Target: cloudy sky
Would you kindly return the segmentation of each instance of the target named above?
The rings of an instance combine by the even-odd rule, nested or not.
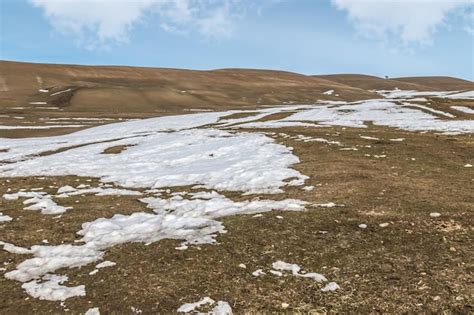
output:
[[[361,73],[382,76],[449,75],[474,80],[474,0],[0,0],[0,59],[8,60],[60,63],[129,65],[201,69],[229,68],[233,67],[279,69],[309,74],[344,73]]]

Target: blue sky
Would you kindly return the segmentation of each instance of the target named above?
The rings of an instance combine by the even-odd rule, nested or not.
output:
[[[231,68],[255,68],[278,69],[309,74],[360,73],[384,76],[448,75],[474,80],[474,12],[471,0],[261,0],[81,0],[1,0],[0,59],[10,60],[55,63],[126,65],[202,69]]]

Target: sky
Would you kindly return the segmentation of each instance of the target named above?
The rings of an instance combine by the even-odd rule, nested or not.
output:
[[[442,75],[474,80],[474,0],[0,0],[0,59],[31,62],[101,65],[121,65],[197,69],[240,68],[276,69],[308,74],[357,73],[392,77]]]

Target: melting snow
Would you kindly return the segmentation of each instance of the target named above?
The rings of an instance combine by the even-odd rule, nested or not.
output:
[[[273,209],[298,211],[304,209],[305,202],[291,199],[278,201],[268,200],[258,200],[235,202],[220,195],[209,200],[201,199],[184,199],[180,196],[175,196],[169,199],[153,198],[152,197],[141,200],[154,210],[155,214],[139,212],[128,215],[116,215],[109,219],[103,218],[83,224],[82,230],[77,233],[83,236],[84,245],[72,245],[66,244],[54,246],[35,245],[28,249],[4,246],[6,250],[10,249],[16,252],[33,254],[34,258],[27,259],[18,265],[16,269],[4,275],[8,278],[23,282],[39,279],[48,273],[51,273],[61,268],[80,267],[101,260],[105,249],[112,246],[128,242],[137,242],[150,243],[166,238],[183,240],[192,244],[213,243],[215,234],[225,232],[223,225],[214,219],[219,217],[243,213],[253,213],[269,211]],[[57,287],[48,285],[53,290]]]
[[[333,282],[330,282],[327,284],[322,288],[321,287],[321,291],[326,292],[330,291],[334,291],[340,289],[339,285],[337,283]]]
[[[70,91],[73,89],[68,89],[60,91],[50,94],[52,95],[49,96],[54,96],[59,95]]]
[[[307,177],[290,167],[299,161],[290,148],[280,145],[267,135],[216,129],[237,122],[243,122],[237,127],[272,127],[296,126],[315,127],[329,125],[366,128],[365,121],[372,121],[375,125],[390,126],[413,131],[468,132],[474,131],[474,122],[469,120],[440,120],[431,114],[386,100],[370,100],[359,102],[326,102],[318,105],[302,106],[291,116],[275,121],[252,122],[256,116],[236,120],[218,121],[222,117],[239,111],[195,114],[147,119],[100,126],[63,136],[20,139],[2,139],[0,147],[0,161],[12,162],[0,165],[0,176],[58,176],[71,175],[97,177],[104,183],[114,183],[124,188],[142,188],[161,193],[157,188],[163,187],[192,185],[193,189],[204,188],[208,190],[188,193],[174,193],[167,199],[155,196],[141,199],[154,213],[139,212],[128,215],[117,215],[84,223],[78,234],[82,236],[81,245],[64,244],[55,246],[35,245],[28,249],[1,242],[5,250],[12,253],[34,255],[19,264],[16,269],[5,274],[7,278],[23,282],[24,289],[33,296],[55,300],[85,294],[84,286],[68,287],[62,285],[68,277],[51,274],[59,269],[80,267],[100,261],[108,247],[129,242],[152,243],[166,238],[184,241],[183,245],[214,243],[216,234],[225,232],[224,226],[217,219],[223,216],[260,213],[272,210],[302,211],[307,203],[300,200],[263,200],[253,199],[236,202],[220,194],[219,191],[239,191],[244,194],[279,193],[284,186],[303,185]],[[5,199],[30,198],[31,207],[47,212],[59,206],[45,192],[23,192],[3,195]],[[132,192],[136,196],[141,192],[105,187],[94,188],[63,186],[58,191],[59,195],[67,196],[75,194]],[[273,264],[274,274],[290,271],[294,276],[311,278],[317,281],[327,281],[323,275],[316,273],[301,273],[298,265],[278,261]],[[118,154],[102,154],[105,149],[120,145],[129,146]],[[261,116],[290,110],[282,107],[257,111]],[[320,138],[302,138],[298,136],[294,140],[324,142],[330,144],[341,144]],[[215,308],[231,312],[230,305],[220,300]],[[193,128],[217,123],[216,128],[198,129]],[[313,205],[317,207],[335,207],[335,203]]]
[[[419,108],[436,114],[447,117],[451,118],[455,118],[455,116],[449,113],[444,112],[439,110],[434,109],[427,106],[417,104],[413,104],[404,102],[403,105],[405,106],[409,106]]]
[[[474,99],[474,91],[466,91],[468,92],[464,92],[451,94],[444,96],[444,98],[455,99]]]
[[[186,303],[181,306],[177,309],[177,312],[182,313],[180,312],[187,313],[194,311],[200,307],[204,305],[209,304],[211,305],[216,304],[216,306],[207,314],[218,315],[232,315],[232,309],[228,303],[229,302],[222,301],[218,301],[217,303],[212,299],[208,297],[204,297],[204,298],[197,302],[193,303]],[[202,313],[198,312],[200,313],[198,314],[204,314]]]
[[[208,297],[204,297],[204,298],[197,302],[193,303],[186,303],[180,306],[177,310],[177,312],[182,312],[187,313],[192,311],[201,306],[208,304],[214,304],[215,302],[214,300]]]
[[[0,222],[7,222],[12,220],[12,217],[11,217],[7,215],[3,215],[2,211],[1,213],[0,211]]]
[[[426,96],[441,97],[445,96],[451,93],[453,93],[453,91],[444,92],[432,91],[424,91],[404,90],[396,89],[394,90],[383,90],[375,91],[379,94],[382,95],[386,98],[390,99],[411,98],[422,96]]]
[[[42,214],[58,214],[66,212],[66,210],[73,208],[60,206],[50,198],[52,197],[44,192],[38,192],[34,191],[28,192],[20,192],[12,194],[4,194],[3,198],[7,200],[16,200],[19,198],[30,198],[23,201],[23,205],[30,205],[25,207],[24,206],[24,210],[30,210],[41,211]]]
[[[248,127],[257,128],[278,128],[284,126],[311,126],[310,122],[320,123],[313,126],[338,126],[358,128],[367,128],[365,122],[370,121],[375,125],[393,127],[410,131],[435,131],[445,133],[470,133],[474,132],[474,121],[470,120],[442,120],[437,117],[418,109],[412,108],[413,106],[420,108],[421,105],[406,103],[402,105],[397,104],[397,102],[388,100],[366,100],[368,101],[348,102],[344,102],[336,104],[321,105],[321,104],[314,105],[309,108],[303,109],[288,117],[278,120],[261,122],[247,123],[237,126],[244,128]],[[451,114],[431,109],[430,112],[450,117]],[[423,105],[423,109],[427,108]]]
[[[42,278],[43,281],[39,282],[36,280],[24,283],[21,287],[30,295],[41,300],[58,301],[63,301],[68,298],[76,296],[85,296],[86,294],[84,285],[72,287],[63,286],[62,284],[68,280],[68,276],[47,275]]]
[[[253,276],[256,277],[261,276],[266,274],[262,269],[258,269],[253,272],[252,273]]]
[[[99,187],[91,188],[87,188],[77,189],[70,186],[63,186],[58,189],[57,193],[57,197],[61,198],[65,198],[71,196],[91,194],[95,194],[97,196],[122,195],[142,195],[141,192],[124,189],[108,188]]]
[[[95,308],[91,308],[86,311],[84,315],[100,315],[100,312],[98,307],[93,307]]]
[[[310,192],[310,191],[314,190],[315,187],[313,186],[306,186],[302,188],[304,190],[308,192]]]
[[[471,107],[461,106],[451,106],[451,108],[461,112],[470,114],[474,114],[474,109],[470,108]]]
[[[23,247],[16,246],[12,244],[1,241],[0,240],[0,245],[3,245],[3,249],[8,252],[10,253],[17,254],[31,254],[32,252],[31,250]]]
[[[307,278],[311,278],[317,282],[324,282],[328,280],[322,275],[318,273],[300,273],[301,268],[300,266],[296,264],[292,264],[281,261],[277,261],[272,264],[272,268],[276,270],[285,271],[289,271],[295,276]]]
[[[370,140],[377,140],[377,141],[381,139],[375,137],[369,136],[364,136],[360,135],[359,137],[363,139]]]
[[[124,187],[133,188],[152,188],[201,184],[208,189],[242,191],[249,193],[282,193],[281,186],[290,185],[283,180],[294,177],[302,183],[307,177],[288,167],[300,161],[287,147],[274,143],[273,139],[260,134],[236,133],[210,129],[197,129],[166,133],[157,133],[147,136],[104,143],[92,144],[45,156],[41,156],[0,166],[0,176],[14,176],[71,175],[99,177],[105,182],[113,182]],[[46,144],[42,150],[40,146],[24,148],[16,143],[6,152],[0,152],[0,156],[19,158],[40,151],[45,151],[49,148],[61,148],[53,138],[53,144]],[[119,154],[101,154],[106,148],[116,145],[126,145],[135,144]],[[102,126],[86,130],[90,133],[92,129],[106,127]],[[50,138],[41,138],[41,142]],[[70,142],[62,146],[71,146]]]
[[[116,265],[116,263],[111,261],[104,261],[104,262],[97,264],[95,267],[99,269],[102,268],[104,268],[114,266]]]

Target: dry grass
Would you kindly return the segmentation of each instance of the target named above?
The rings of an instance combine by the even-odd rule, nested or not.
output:
[[[339,151],[340,147],[314,142],[308,143],[277,137],[277,141],[293,147],[302,162],[294,167],[310,177],[306,185],[322,185],[309,193],[296,187],[286,189],[285,193],[271,198],[297,198],[318,203],[333,201],[345,207],[309,209],[305,212],[270,212],[257,219],[249,216],[235,216],[222,219],[229,233],[218,236],[218,245],[195,246],[185,251],[174,250],[180,242],[167,240],[146,246],[142,244],[126,244],[109,249],[104,258],[118,263],[115,267],[101,269],[95,276],[88,275],[94,266],[64,270],[70,277],[69,285],[86,284],[87,297],[67,299],[65,305],[76,314],[97,305],[103,313],[129,313],[132,306],[141,309],[146,313],[173,313],[183,302],[194,302],[205,296],[228,301],[237,312],[283,311],[282,302],[290,305],[286,311],[297,312],[368,313],[471,313],[473,306],[473,220],[472,169],[464,168],[464,164],[472,161],[474,143],[471,136],[446,136],[412,133],[386,128],[372,127],[368,130],[344,128],[292,128],[273,130],[294,135],[300,134],[340,141],[346,146],[357,146],[358,151]],[[60,200],[61,204],[75,206],[59,219],[22,209],[21,202],[1,201],[0,211],[19,219],[3,224],[0,230],[0,239],[24,246],[39,244],[45,238],[52,244],[73,242],[82,223],[96,218],[148,210],[134,197],[78,197]],[[54,313],[64,311],[60,304],[28,298],[17,283],[0,277],[1,313]],[[320,292],[320,285],[308,279],[267,276],[256,278],[250,274],[258,268],[268,269],[273,261],[280,260],[297,263],[307,270],[321,273],[341,286],[341,290],[331,293]],[[66,177],[38,178],[12,178],[0,184],[0,194],[12,189],[43,187],[52,194],[59,185],[86,183],[94,185],[98,181],[85,178]],[[10,270],[25,257],[0,252],[1,260],[11,262],[4,267]],[[384,138],[378,141],[360,139],[360,134]],[[441,212],[441,218],[430,218],[430,212]],[[407,138],[402,142],[390,142],[390,138]],[[368,229],[357,228],[359,223],[367,223]],[[246,263],[247,269],[238,268],[239,263]],[[388,157],[379,159],[373,157],[382,154]],[[388,221],[389,227],[378,227]],[[185,187],[176,187],[173,191],[180,191]],[[236,199],[237,194],[225,194]],[[276,215],[284,216],[282,221]]]
[[[104,150],[103,153],[104,154],[118,154],[120,153],[127,148],[131,146],[129,145],[119,145],[111,147],[110,147]]]

